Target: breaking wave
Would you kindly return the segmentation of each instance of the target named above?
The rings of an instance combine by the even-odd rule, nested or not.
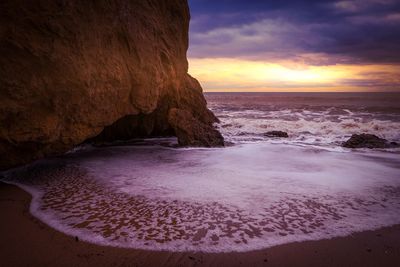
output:
[[[393,121],[374,118],[371,114],[333,115],[329,115],[329,110],[322,112],[312,112],[308,110],[297,111],[285,110],[262,112],[249,110],[236,112],[228,111],[222,111],[218,112],[221,121],[218,125],[219,130],[221,131],[227,141],[237,143],[259,141],[302,144],[328,146],[332,147],[339,146],[353,134],[364,133],[374,134],[386,139],[396,142],[400,142],[400,121]],[[277,130],[288,132],[289,139],[275,139],[267,138],[264,133]]]
[[[221,121],[217,126],[227,141],[236,144],[262,141],[262,142],[309,145],[331,148],[337,148],[353,134],[370,133],[394,142],[400,142],[400,108],[397,103],[400,99],[400,94],[379,94],[375,95],[363,94],[267,94],[246,94],[208,94],[207,98],[210,107]],[[264,134],[269,131],[286,131],[290,137],[286,139],[267,138]]]

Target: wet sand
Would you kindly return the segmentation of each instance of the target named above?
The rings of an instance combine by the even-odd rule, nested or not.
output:
[[[400,266],[400,225],[369,231],[354,234],[350,236],[318,241],[311,241],[287,244],[256,251],[240,253],[223,253],[159,252],[100,246],[80,241],[74,237],[68,236],[49,227],[29,214],[30,195],[22,190],[15,186],[0,183],[0,258],[1,266]]]

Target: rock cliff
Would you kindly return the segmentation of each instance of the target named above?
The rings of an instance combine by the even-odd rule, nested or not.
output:
[[[177,135],[182,145],[223,145],[223,139],[211,124],[218,119],[207,108],[200,84],[187,74],[188,66],[186,55],[188,44],[189,11],[187,0],[146,0],[116,1],[40,0],[36,1],[2,0],[0,7],[0,170],[24,164],[42,157],[62,153],[87,140],[111,140],[126,139],[141,136]],[[194,135],[182,130],[189,128],[198,130]],[[177,114],[184,114],[185,121],[176,120]],[[201,129],[208,132],[202,136]]]

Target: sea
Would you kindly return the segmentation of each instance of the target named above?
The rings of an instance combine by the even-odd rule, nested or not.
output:
[[[257,142],[280,143],[319,147],[342,151],[341,144],[350,138],[352,134],[367,133],[373,134],[391,141],[400,142],[400,93],[208,93],[206,96],[209,106],[221,121],[219,128],[227,141],[235,144]],[[269,131],[285,131],[289,134],[289,139],[275,139],[267,138],[263,135]]]
[[[205,93],[208,105],[220,120],[216,125],[226,140],[225,148],[177,148],[175,138],[161,138],[138,140],[126,143],[117,142],[103,147],[81,146],[61,156],[38,161],[30,165],[1,173],[3,181],[16,185],[33,195],[30,212],[51,227],[82,240],[102,245],[149,250],[223,252],[256,250],[287,243],[332,238],[393,225],[400,224],[400,148],[374,149],[349,149],[341,146],[353,134],[365,133],[374,134],[391,142],[400,142],[400,93]],[[286,131],[289,138],[268,137],[264,134],[270,131]]]

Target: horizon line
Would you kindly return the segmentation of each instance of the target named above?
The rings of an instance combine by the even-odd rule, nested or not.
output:
[[[214,91],[204,90],[203,88],[203,93],[400,93],[400,91],[228,91],[218,90]]]

